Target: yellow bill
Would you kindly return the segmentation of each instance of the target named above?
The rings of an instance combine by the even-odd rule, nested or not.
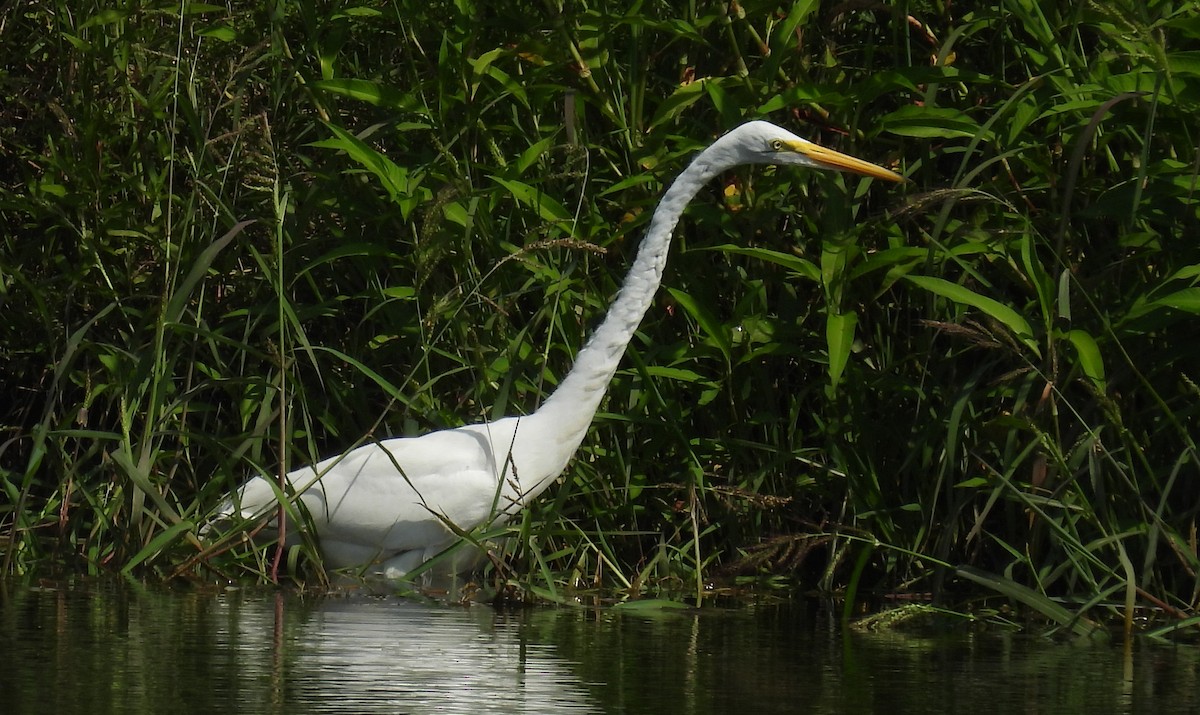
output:
[[[880,179],[893,182],[900,182],[906,180],[901,175],[893,171],[868,162],[813,143],[805,142],[791,142],[791,148],[812,160],[831,169],[847,171]]]

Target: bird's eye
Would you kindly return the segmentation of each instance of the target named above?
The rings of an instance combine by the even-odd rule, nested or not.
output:
[[[782,140],[778,139],[775,139],[770,142],[770,146],[773,151],[782,151],[784,148],[784,144]]]

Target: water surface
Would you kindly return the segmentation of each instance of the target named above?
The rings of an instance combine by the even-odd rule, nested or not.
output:
[[[0,588],[0,713],[643,713],[1034,713],[1200,713],[1200,647],[1139,643],[1127,655],[1119,645],[1053,642],[1035,637],[955,631],[933,637],[843,633],[822,610],[802,605],[644,614],[542,608],[500,613],[486,606],[429,606],[398,598],[367,597],[309,598],[273,593],[179,593],[107,588]]]

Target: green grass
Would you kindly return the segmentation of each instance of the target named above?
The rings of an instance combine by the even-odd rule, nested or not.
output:
[[[1200,17],[1191,3],[1038,3],[1010,0],[971,6],[893,3],[862,9],[811,4],[696,3],[693,12],[607,3],[503,9],[456,3],[277,4],[260,12],[201,5],[19,3],[0,11],[0,389],[11,398],[0,409],[0,573],[127,571],[148,577],[267,577],[271,557],[235,544],[204,553],[195,529],[222,496],[250,475],[309,462],[377,436],[411,434],[535,409],[561,376],[614,293],[663,186],[712,138],[746,118],[769,118],[820,142],[902,170],[912,183],[898,189],[794,170],[738,170],[702,193],[678,231],[664,285],[566,479],[512,527],[491,581],[557,599],[586,588],[633,595],[688,595],[707,583],[794,584],[836,592],[936,591],[944,601],[1034,593],[1023,604],[1062,603],[1079,619],[1151,605],[1170,617],[1194,614],[1200,594],[1197,547],[1200,312],[1200,164],[1194,118],[1200,102]],[[289,563],[294,579],[319,575],[312,547]]]

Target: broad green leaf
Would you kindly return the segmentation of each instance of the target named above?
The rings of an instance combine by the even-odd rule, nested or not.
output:
[[[659,105],[657,112],[649,124],[649,128],[653,128],[662,123],[674,120],[681,111],[705,96],[704,85],[707,79],[701,79],[678,87],[671,95]]]
[[[520,102],[524,107],[529,108],[529,103],[527,95],[524,88],[519,81],[515,80],[512,76],[495,66],[491,66],[486,69],[485,76],[493,80],[505,89],[506,92]],[[476,83],[472,88],[472,97],[474,97],[476,91],[481,83]]]
[[[375,106],[396,109],[415,109],[415,101],[412,97],[386,85],[368,80],[345,78],[325,79],[312,82],[312,86],[317,89],[371,104]]]
[[[1106,632],[1096,624],[1078,614],[1073,613],[1044,594],[1035,591],[1008,578],[999,576],[970,566],[960,566],[957,570],[957,575],[1020,602],[1049,619],[1069,628],[1076,636],[1106,638]]]
[[[49,181],[42,181],[37,184],[38,190],[45,193],[61,198],[66,197],[68,193],[66,187],[60,184]]]
[[[826,336],[828,348],[829,360],[828,370],[831,388],[836,390],[838,386],[852,349],[854,340],[857,322],[857,314],[853,312],[845,313],[837,313],[830,311],[827,317],[826,326]]]
[[[381,17],[383,14],[379,9],[361,6],[345,8],[333,14],[332,18],[349,17]]]
[[[884,269],[899,271],[893,280],[903,273],[908,271],[928,260],[929,251],[926,247],[910,246],[898,246],[868,253],[861,260],[857,261],[848,275],[849,280],[853,280],[877,270]]]
[[[765,115],[790,109],[802,104],[824,101],[833,94],[824,88],[802,83],[790,86],[770,96],[767,100],[755,107],[755,113]]]
[[[1069,269],[1064,269],[1060,274],[1058,282],[1058,289],[1056,301],[1057,307],[1057,318],[1070,322],[1072,318],[1070,295],[1071,273]]]
[[[552,223],[566,223],[571,221],[572,216],[562,205],[539,189],[520,181],[493,176],[491,179],[505,188],[520,203],[534,208],[541,218]]]
[[[1006,326],[1033,352],[1040,355],[1040,350],[1033,336],[1033,331],[1027,320],[1010,307],[957,284],[935,277],[915,275],[908,275],[903,278],[918,286],[957,303],[973,307],[982,311],[990,317]]]
[[[1145,315],[1161,308],[1172,308],[1190,313],[1200,313],[1200,288],[1193,287],[1179,290],[1159,298],[1148,300],[1146,295],[1139,297],[1121,322],[1125,322]]]
[[[206,274],[216,256],[254,220],[246,220],[237,224],[224,235],[205,248],[193,262],[188,274],[175,288],[164,313],[164,320],[168,323],[178,323],[195,287]]]
[[[130,15],[130,11],[121,9],[106,9],[92,16],[81,24],[78,28],[82,29],[94,26],[98,26],[115,23],[123,20]]]
[[[744,247],[731,244],[724,244],[716,246],[700,248],[696,250],[710,250],[747,256],[779,265],[790,270],[800,276],[816,282],[820,282],[820,270],[813,262],[797,256],[769,249],[753,247]]]
[[[852,88],[854,96],[864,103],[872,101],[879,97],[905,91],[918,93],[922,92],[922,88],[930,83],[947,82],[963,83],[968,82],[980,82],[987,83],[991,81],[986,75],[943,65],[941,66],[924,66],[889,69],[873,73]],[[935,108],[944,113],[944,109]]]
[[[691,607],[687,604],[682,602],[660,599],[643,599],[637,600],[623,601],[612,606],[614,610],[637,612],[647,612],[669,610],[685,610]]]
[[[877,121],[883,130],[897,135],[921,138],[970,138],[980,134],[981,128],[977,122],[965,113],[955,109],[907,105],[884,116]]]
[[[953,485],[956,488],[976,488],[988,486],[989,484],[988,479],[981,477],[971,477],[969,478],[958,482]]]
[[[656,183],[658,179],[650,173],[639,173],[621,180],[607,188],[594,195],[596,198],[603,197],[612,196],[633,187]]]
[[[228,12],[227,8],[217,5],[206,3],[192,2],[183,4],[182,11],[185,15],[199,14],[217,12]]]
[[[136,463],[124,445],[109,454],[114,463],[118,465],[131,482],[143,493],[149,497],[159,511],[159,515],[165,517],[171,522],[177,524],[182,520],[172,506],[166,502],[161,492],[150,481],[149,468],[143,463]]]
[[[139,565],[165,549],[171,544],[191,532],[195,528],[195,524],[189,521],[181,521],[170,526],[152,540],[123,566],[121,570],[121,574],[128,574]]]
[[[67,40],[78,50],[85,53],[91,49],[91,44],[79,37],[70,33],[62,32],[61,36]]]
[[[554,145],[555,141],[554,137],[548,137],[536,142],[522,152],[516,162],[517,171],[522,174],[531,166],[536,163],[539,158]]]
[[[1172,74],[1179,75],[1200,76],[1200,51],[1191,50],[1189,51],[1182,51],[1168,54],[1166,58]]]
[[[1193,278],[1200,276],[1200,264],[1192,264],[1184,267],[1178,270],[1167,279],[1169,280],[1183,280]]]
[[[411,299],[416,297],[416,289],[411,286],[397,286],[385,288],[381,291],[384,296],[395,299],[400,299],[404,300]]]
[[[676,39],[682,39],[702,45],[707,44],[705,37],[700,32],[695,25],[685,20],[671,18],[673,19],[653,20],[646,19],[644,23],[647,28],[672,36]]]
[[[446,219],[462,227],[468,227],[470,220],[470,213],[467,208],[457,201],[445,203],[442,207],[442,213]]]
[[[1200,313],[1200,287],[1195,288],[1189,288],[1180,290],[1152,301],[1153,305],[1164,307],[1168,307],[1192,313]]]
[[[329,263],[348,257],[361,257],[368,256],[391,257],[395,255],[391,249],[378,243],[354,242],[342,245],[338,245],[329,251],[305,264],[302,268],[297,271],[297,275],[302,275],[324,264]]]
[[[231,28],[225,25],[219,25],[198,30],[199,35],[216,39],[225,42],[230,42],[235,40],[237,36],[235,31]]]
[[[724,325],[687,293],[677,289],[669,288],[669,292],[672,296],[696,321],[702,330],[723,355],[727,366],[731,365],[731,358],[729,334]]]
[[[392,383],[377,372],[368,367],[360,361],[341,351],[331,348],[315,345],[312,350],[326,352],[335,356],[353,367],[373,381],[389,395],[406,407],[412,407],[412,403],[407,394],[399,389]],[[446,376],[452,373],[445,373],[442,377]]]
[[[1076,349],[1080,366],[1086,376],[1093,381],[1098,389],[1102,391],[1106,390],[1106,381],[1104,364],[1097,344],[1090,334],[1080,329],[1074,329],[1068,332],[1067,336]]]
[[[742,117],[743,108],[737,98],[731,98],[720,81],[705,81],[704,87],[710,101],[719,114],[723,122],[729,124],[736,124]]]
[[[469,61],[472,67],[473,74],[477,77],[486,75],[493,62],[499,57],[509,54],[509,52],[501,48],[496,48],[484,53],[475,59]]]
[[[1162,24],[1166,27],[1171,28],[1179,31],[1181,34],[1195,38],[1200,38],[1200,14],[1174,18]]]
[[[791,4],[787,17],[772,30],[772,53],[792,47],[797,41],[795,30],[799,25],[810,17],[818,8],[819,4],[818,0],[798,0]]]
[[[693,383],[712,384],[710,380],[706,379],[703,375],[692,370],[662,366],[651,365],[647,365],[645,369],[646,373],[653,376],[660,377],[687,383]]]
[[[351,133],[335,125],[327,125],[336,138],[311,143],[310,146],[335,149],[344,151],[354,160],[377,177],[388,192],[391,200],[401,208],[402,215],[407,217],[423,197],[419,190],[420,180],[411,178],[407,169],[398,165],[385,155],[373,148]]]

